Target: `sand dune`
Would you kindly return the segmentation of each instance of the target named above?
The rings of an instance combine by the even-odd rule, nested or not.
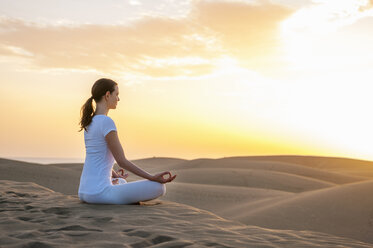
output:
[[[158,168],[169,168],[173,166],[189,160],[176,158],[162,157],[153,157],[151,158],[147,158],[134,160],[130,160],[134,163],[145,168],[153,167]]]
[[[230,159],[227,158],[223,159],[201,159],[189,161],[185,161],[175,166],[171,169],[175,169],[209,168],[226,168],[249,169],[256,169],[272,171],[285,172],[285,173],[308,177],[332,183],[341,184],[354,182],[371,179],[368,177],[351,175],[330,171],[325,170],[327,169],[317,169],[299,164],[294,164],[282,162],[274,161],[264,161],[260,161],[249,159],[238,159],[234,158]]]
[[[244,223],[252,225],[256,225],[269,228],[303,230],[311,230],[323,232],[336,235],[341,235],[371,243],[373,243],[373,199],[372,195],[373,189],[373,180],[349,184],[336,187],[319,190],[292,195],[287,199],[263,206],[247,212],[248,206],[241,208],[241,211],[236,211],[236,216],[231,215],[232,219],[237,219]]]
[[[252,226],[248,226],[223,219],[209,212],[177,203],[159,200],[155,200],[135,205],[99,205],[81,203],[76,196],[66,196],[33,183],[29,183],[0,180],[1,201],[0,244],[4,247],[64,247],[68,246],[81,247],[220,247],[361,247],[371,247],[371,245],[351,239],[310,231],[273,230]]]
[[[368,161],[355,159],[334,157],[307,156],[284,155],[280,156],[252,156],[232,157],[222,158],[219,160],[236,161],[257,161],[278,162],[282,162],[296,164],[318,169],[336,172],[347,173],[352,175],[356,175],[366,177],[373,177],[373,161]]]
[[[151,172],[156,172],[162,170],[174,170],[200,168],[220,168],[251,169],[269,170],[302,176],[337,184],[342,184],[355,182],[370,179],[373,175],[373,162],[348,159],[316,157],[298,156],[255,156],[251,157],[236,157],[216,159],[201,159],[189,160],[170,158],[157,157],[137,160],[130,160],[142,168]],[[68,168],[80,172],[83,164],[49,164],[59,168]],[[322,160],[331,161],[331,165],[329,166]],[[338,168],[338,163],[341,164],[342,168]],[[300,163],[296,163],[298,158]],[[315,165],[311,163],[315,160]],[[116,164],[115,169],[119,168]]]
[[[163,199],[185,204],[207,210],[215,213],[223,210],[232,208],[232,206],[241,205],[251,202],[251,203],[263,200],[263,199],[285,197],[295,194],[283,191],[253,188],[229,186],[211,185],[174,182],[170,184],[167,184],[167,194],[163,198]]]
[[[192,169],[175,170],[175,172],[178,176],[178,182],[196,183],[201,184],[222,185],[233,186],[250,187],[280,190],[290,192],[300,192],[335,186],[336,184],[331,183],[311,178],[281,172],[260,170],[246,169],[222,168],[198,168]]]
[[[35,182],[42,186],[49,188],[55,191],[60,192],[65,194],[76,195],[78,191],[79,185],[80,175],[82,167],[80,164],[77,168],[74,164],[75,169],[65,169],[62,167],[52,167],[47,165],[43,165],[34,163],[30,163],[6,159],[0,159],[0,179],[12,180],[16,181],[27,182]]]
[[[169,247],[180,242],[180,248],[191,242],[191,236],[203,233],[213,233],[209,240],[215,240],[212,246],[223,247],[225,243],[220,240],[238,240],[232,247],[275,247],[274,243],[281,247],[335,247],[342,243],[346,247],[363,244],[340,237],[345,237],[370,243],[368,246],[356,246],[363,247],[373,246],[372,234],[373,218],[371,194],[373,190],[373,181],[370,175],[372,162],[338,158],[291,156],[258,156],[254,157],[238,157],[215,159],[202,159],[188,160],[168,158],[151,158],[131,161],[151,173],[168,170],[179,175],[175,181],[167,185],[167,194],[158,200],[158,205],[166,208],[145,215],[151,220],[142,218],[137,225],[132,217],[120,212],[124,219],[130,219],[134,233],[141,232],[149,221],[153,223],[146,236],[127,247]],[[86,204],[82,211],[82,204],[76,203],[80,174],[84,164],[57,164],[43,165],[0,158],[0,179],[38,183],[24,186],[15,182],[4,182],[4,187],[13,188],[2,192],[1,197],[17,197],[0,201],[2,218],[6,218],[5,225],[12,227],[0,238],[0,244],[24,244],[40,246],[40,243],[30,243],[31,240],[59,247],[57,243],[50,239],[51,232],[40,231],[41,226],[36,226],[36,231],[27,225],[40,225],[46,223],[53,226],[54,236],[58,242],[73,236],[75,232],[88,232],[80,237],[84,242],[88,242],[84,235],[112,232],[104,225],[102,232],[90,230],[102,224],[99,218],[95,225],[87,224],[86,220],[95,220],[95,215],[105,218],[101,213],[89,212],[106,209],[106,207]],[[78,218],[75,226],[59,223],[72,217],[57,214],[58,220],[44,215],[52,210],[40,210],[53,208],[52,203],[48,206],[42,204],[52,198],[48,194],[57,195],[54,204],[62,202],[58,211],[77,209],[75,213]],[[157,219],[167,223],[180,231],[171,235],[163,233],[174,239],[165,242],[153,243],[159,239],[154,224]],[[24,212],[25,216],[18,219],[10,214],[10,208],[17,209],[18,196],[28,198],[21,204],[27,204],[20,211],[26,211],[31,204],[31,209],[39,204],[37,211]],[[106,206],[115,213],[108,223],[120,227],[123,223],[113,222],[120,206]],[[42,201],[37,197],[22,196],[21,191],[27,192],[27,188],[33,191],[32,195],[42,191],[40,199],[47,198]],[[198,242],[187,247],[208,246],[207,240],[201,236]],[[132,232],[122,232],[113,236],[127,240]],[[201,222],[205,222],[196,234],[188,229],[182,229],[187,225],[198,229]],[[118,244],[106,238],[98,246],[113,244],[115,248]],[[126,180],[130,182],[141,179],[131,173]],[[219,237],[214,236],[217,229],[229,233]],[[92,217],[81,218],[79,213],[88,212]],[[228,230],[223,222],[235,227]],[[5,192],[17,192],[13,189],[19,189],[17,194]],[[201,212],[210,214],[202,217]],[[308,230],[301,233],[294,230]],[[93,242],[99,240],[93,235]],[[42,189],[42,185],[52,190]],[[165,224],[162,229],[169,230]],[[185,231],[190,236],[183,236]],[[44,237],[37,241],[39,236]]]

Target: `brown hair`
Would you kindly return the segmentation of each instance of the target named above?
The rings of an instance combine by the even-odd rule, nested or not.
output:
[[[91,92],[92,95],[85,103],[81,108],[81,119],[79,123],[81,128],[79,132],[83,130],[83,129],[87,131],[86,127],[90,124],[94,115],[94,110],[92,104],[92,103],[94,99],[96,103],[101,100],[102,96],[104,96],[108,90],[111,94],[114,90],[115,92],[115,87],[117,84],[116,82],[110,79],[104,78],[100,78],[102,79],[97,80],[92,87]]]

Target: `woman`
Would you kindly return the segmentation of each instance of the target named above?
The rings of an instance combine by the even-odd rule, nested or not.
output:
[[[92,95],[81,108],[81,121],[80,119],[81,132],[84,128],[84,136],[86,151],[86,157],[80,180],[78,195],[81,200],[88,203],[109,204],[132,204],[157,198],[164,195],[166,191],[165,183],[171,182],[175,179],[176,175],[172,176],[169,171],[158,173],[153,176],[126,159],[118,137],[116,125],[112,119],[107,116],[110,109],[116,109],[117,102],[119,101],[119,92],[118,85],[115,81],[105,78],[101,78],[95,82],[91,90]],[[118,175],[112,168],[115,160],[119,166],[145,179],[127,183],[125,179],[129,174]],[[96,108],[94,112],[92,104],[93,99],[96,103]],[[163,177],[168,174],[168,178]]]

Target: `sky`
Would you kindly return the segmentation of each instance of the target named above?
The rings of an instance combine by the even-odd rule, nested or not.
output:
[[[0,157],[85,158],[84,133],[79,131],[80,108],[91,95],[91,87],[97,79],[104,77],[113,79],[119,84],[120,100],[115,110],[110,110],[108,115],[115,121],[125,154],[128,159],[152,157],[175,157],[187,159],[259,155],[303,155],[334,156],[373,160],[372,70],[373,66],[373,0],[277,0],[249,1],[218,0],[214,1],[190,0],[171,1],[74,0],[0,0],[0,110],[3,114],[0,131]]]

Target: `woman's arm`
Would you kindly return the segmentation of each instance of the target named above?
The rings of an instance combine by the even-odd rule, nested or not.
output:
[[[116,131],[110,131],[105,137],[105,139],[109,148],[113,155],[118,165],[118,166],[135,174],[146,179],[153,180],[154,176],[145,171],[138,167],[134,164],[126,159],[122,146],[120,142]]]

